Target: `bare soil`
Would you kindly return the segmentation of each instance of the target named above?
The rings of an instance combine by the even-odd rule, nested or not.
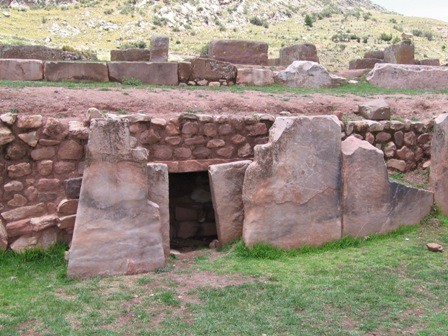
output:
[[[46,87],[27,87],[23,88],[0,88],[0,113],[14,111],[23,114],[40,114],[46,116],[55,116],[61,118],[81,118],[83,114],[88,108],[93,107],[103,111],[130,114],[141,112],[158,116],[171,117],[183,112],[239,115],[253,113],[268,113],[274,115],[286,110],[293,115],[303,114],[307,115],[336,114],[349,117],[354,116],[360,103],[376,98],[383,97],[392,107],[393,115],[398,118],[405,118],[424,121],[446,111],[448,96],[439,94],[428,94],[415,96],[403,95],[392,95],[365,97],[353,95],[342,95],[336,96],[319,94],[267,93],[254,91],[232,92],[200,90],[172,89],[114,88],[102,88],[94,89]]]

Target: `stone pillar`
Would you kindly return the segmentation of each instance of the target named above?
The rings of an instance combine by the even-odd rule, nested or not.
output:
[[[254,161],[246,170],[243,189],[243,198],[245,214],[243,233],[243,238],[248,247],[258,243],[267,243],[282,248],[295,248],[305,245],[319,245],[341,237],[341,186],[340,180],[341,158],[340,123],[335,116],[321,116],[317,117],[278,117],[271,129],[268,144],[256,146]]]
[[[431,158],[430,179],[432,190],[434,191],[435,203],[440,206],[441,211],[444,215],[448,215],[448,112],[439,116],[435,119],[434,132],[431,144]]]
[[[148,272],[165,264],[163,249],[159,208],[156,204],[148,201],[148,179],[146,166],[147,154],[146,149],[140,148],[132,149],[130,145],[129,122],[112,119],[93,119],[86,154],[86,160],[68,266],[68,276],[82,278],[93,276],[132,274]]]
[[[167,36],[162,36],[158,35],[156,36],[152,36],[150,42],[150,58],[151,62],[167,62],[168,58],[169,50],[169,37]]]
[[[209,174],[212,200],[215,214],[216,227],[218,235],[218,239],[221,244],[225,244],[234,241],[242,236],[244,217],[244,208],[242,198],[242,187],[246,170],[251,161],[247,160],[243,161],[221,164],[211,165],[209,168]]]
[[[150,163],[147,165],[148,183],[149,187],[148,198],[150,201],[156,203],[159,207],[161,222],[161,231],[163,243],[163,246],[165,257],[169,257],[170,253],[170,225],[169,202],[169,180],[168,167],[166,164],[158,163]]]

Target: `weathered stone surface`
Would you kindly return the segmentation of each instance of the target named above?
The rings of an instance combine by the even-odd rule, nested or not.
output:
[[[33,160],[38,161],[42,160],[51,159],[56,155],[56,149],[53,147],[40,147],[42,148],[35,149],[32,151],[31,152],[31,156]]]
[[[0,250],[6,250],[6,249],[8,245],[8,235],[5,227],[1,219],[0,220]]]
[[[397,89],[448,89],[448,67],[441,67],[413,65],[380,64],[376,64],[374,69],[368,74],[367,81],[370,83],[384,88]]]
[[[32,234],[19,237],[18,239],[11,244],[11,249],[16,252],[21,252],[29,248],[33,248],[37,247],[45,249],[56,243],[58,239],[58,229],[54,227],[50,227],[38,233],[32,233]]]
[[[168,36],[158,35],[154,35],[156,36],[151,36],[150,43],[150,60],[153,62],[165,62],[168,60],[169,48],[169,38]]]
[[[98,275],[131,274],[147,272],[164,265],[165,260],[163,246],[159,208],[156,204],[148,201],[148,180],[146,168],[147,152],[144,148],[130,148],[129,122],[110,119],[94,119],[91,123],[91,131],[87,147],[86,164],[71,248],[68,269],[68,276],[82,278]]]
[[[213,81],[218,81],[221,79],[229,81],[236,81],[237,72],[237,68],[233,64],[226,62],[219,61],[211,59],[202,58],[198,58],[191,61],[191,73],[190,80],[198,81],[202,80]]]
[[[362,58],[364,59],[359,59],[351,60],[349,63],[349,70],[369,69],[371,69],[378,63],[384,63],[384,60],[380,59],[372,58]]]
[[[8,166],[7,171],[8,169],[8,176],[11,178],[19,178],[31,174],[31,165],[28,163],[23,162],[15,165]]]
[[[14,194],[13,199],[9,200],[7,204],[11,207],[20,207],[26,205],[28,201],[27,200],[25,197],[19,194]]]
[[[23,190],[23,183],[19,181],[11,181],[5,184],[4,183],[4,188],[5,192],[15,192]]]
[[[17,127],[19,128],[28,129],[32,129],[41,127],[43,119],[42,115],[19,115],[17,118]]]
[[[401,172],[405,172],[406,168],[406,162],[402,160],[393,159],[389,159],[387,163],[387,167],[390,168],[397,170]]]
[[[17,115],[13,113],[9,112],[8,112],[0,115],[0,121],[1,121],[5,124],[9,125],[10,126],[14,124],[17,118]]]
[[[76,199],[63,199],[58,205],[57,210],[58,214],[63,216],[72,215],[76,214],[78,206],[78,200]]]
[[[433,196],[431,192],[417,189],[395,183],[389,182],[387,170],[383,156],[383,152],[367,142],[351,136],[342,143],[343,165],[342,173],[343,185],[343,235],[358,236],[363,237],[375,233],[382,233],[394,230],[403,225],[414,225],[419,223],[431,210],[433,202]]]
[[[116,61],[125,62],[149,62],[150,60],[150,50],[148,49],[133,48],[129,49],[117,50],[111,50],[110,52],[111,60],[112,62]]]
[[[5,59],[0,59],[0,80],[27,81],[35,81],[43,79],[43,62],[39,60],[35,60]]]
[[[435,243],[427,243],[426,246],[429,251],[436,252],[443,252],[444,250],[443,246],[439,244]]]
[[[18,208],[1,213],[2,217],[7,221],[16,221],[29,217],[43,216],[46,212],[46,208],[45,204],[41,203],[38,204],[29,206],[26,206]]]
[[[435,66],[440,66],[440,60],[438,59],[424,59],[417,62],[416,63],[420,65]]]
[[[179,82],[178,77],[178,67],[177,63],[159,62],[160,63],[140,62],[108,62],[110,80],[113,81],[123,82],[124,78],[133,78],[141,81],[142,83],[154,85],[178,85]]]
[[[444,215],[448,215],[448,113],[444,113],[435,119],[434,130],[431,146],[431,160],[430,179],[431,187],[434,192],[435,199],[435,203],[439,205],[441,210]]]
[[[63,142],[60,144],[58,152],[58,157],[63,160],[79,160],[83,157],[84,151],[84,147],[76,141],[74,140],[67,140]]]
[[[74,178],[68,179],[64,181],[64,187],[67,198],[72,199],[77,199],[79,198],[82,181],[82,177],[78,177],[80,178]]]
[[[49,117],[47,120],[43,129],[43,134],[47,136],[48,138],[57,140],[61,140],[65,138],[67,136],[68,132],[68,125],[64,122],[55,118]]]
[[[19,134],[18,135],[18,136],[21,140],[27,144],[32,147],[36,147],[37,143],[38,143],[37,132],[35,131],[32,132]]]
[[[391,116],[391,110],[389,105],[384,99],[380,98],[363,103],[358,106],[358,111],[360,115],[367,119],[372,120],[389,120]]]
[[[413,43],[409,41],[403,41],[388,47],[384,51],[384,59],[386,63],[399,64],[406,64],[415,65],[415,60],[414,54],[415,52],[415,48]]]
[[[377,51],[369,51],[365,52],[364,57],[365,58],[371,58],[384,60],[384,51],[380,50],[375,50]]]
[[[27,149],[26,148],[23,144],[16,142],[8,145],[6,149],[6,153],[5,157],[10,160],[19,160],[23,158],[27,153]]]
[[[5,126],[0,123],[0,146],[7,144],[13,141],[14,141],[15,137],[14,136],[9,128]]]
[[[289,46],[284,48],[280,49],[279,56],[280,62],[279,66],[288,66],[295,61],[310,61],[314,62],[319,63],[319,59],[317,54],[317,50],[315,45],[310,43],[305,43],[305,44]]]
[[[318,245],[341,237],[340,209],[341,205],[340,169],[341,163],[340,137],[341,127],[336,116],[323,116],[321,117],[278,117],[270,130],[269,143],[255,147],[254,161],[246,170],[243,189],[243,199],[245,214],[243,238],[247,245],[252,246],[257,243],[266,243],[283,248],[293,248],[305,245]]]
[[[74,229],[76,217],[76,215],[71,215],[67,216],[64,216],[59,218],[59,223],[57,224],[58,228],[70,231]]]
[[[214,59],[232,63],[233,64],[243,64],[264,65],[268,65],[268,44],[264,42],[240,40],[214,40],[209,45],[208,53],[209,57]]]
[[[296,61],[289,65],[285,70],[281,71],[276,75],[275,80],[278,83],[292,87],[313,88],[337,86],[338,82],[323,66],[315,62],[305,61]]]
[[[102,62],[45,62],[44,75],[46,81],[67,81],[90,82],[106,82],[109,80],[107,64]]]
[[[169,201],[169,182],[168,167],[166,164],[156,163],[150,163],[147,165],[148,183],[149,188],[148,193],[148,199],[159,206],[161,225],[161,232],[165,257],[169,257],[170,251],[170,224]]]
[[[190,62],[179,62],[178,65],[178,77],[180,82],[183,83],[188,83],[189,80],[191,76],[192,71],[192,67]]]
[[[237,84],[243,84],[259,86],[266,86],[270,85],[274,83],[274,75],[273,71],[269,69],[249,68],[239,68],[237,74]]]
[[[244,209],[242,197],[242,187],[246,170],[251,161],[240,161],[238,162],[214,165],[209,166],[209,174],[211,191],[213,206],[215,213],[215,217],[218,239],[221,244],[225,244],[235,240],[242,236],[244,219]]]
[[[356,70],[342,70],[337,72],[336,75],[348,79],[354,79],[356,80],[366,75],[370,70],[371,69],[360,69]]]

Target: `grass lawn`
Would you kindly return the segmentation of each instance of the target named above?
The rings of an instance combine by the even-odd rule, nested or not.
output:
[[[187,87],[152,85],[140,84],[134,81],[134,85],[128,85],[115,82],[82,83],[80,82],[58,82],[36,81],[0,81],[0,88],[48,87],[61,87],[73,89],[95,89],[103,91],[107,91],[134,88],[137,89],[148,90],[151,92],[173,90],[185,90],[194,91],[198,90],[213,91],[223,91],[241,93],[248,91],[254,91],[272,94],[283,94],[287,93],[300,95],[319,94],[323,94],[337,96],[343,96],[349,94],[360,96],[391,95],[408,95],[437,94],[445,95],[448,94],[448,90],[428,90],[406,89],[387,89],[378,87],[368,83],[366,80],[362,79],[358,84],[347,84],[332,88],[302,88],[286,87],[279,84],[275,84],[263,87],[246,85],[238,85],[217,87],[201,86],[185,86]]]
[[[29,251],[23,254],[0,252],[0,335],[264,335],[448,335],[448,258],[446,253],[428,252],[424,245],[428,242],[438,242],[448,247],[448,217],[438,216],[440,221],[430,220],[417,227],[405,228],[386,236],[377,236],[364,240],[345,239],[320,248],[310,248],[287,252],[262,246],[249,251],[240,241],[220,252],[207,250],[197,251],[188,257],[182,255],[164,268],[150,274],[79,281],[66,279],[66,263],[63,257],[65,246],[56,246],[48,251]]]

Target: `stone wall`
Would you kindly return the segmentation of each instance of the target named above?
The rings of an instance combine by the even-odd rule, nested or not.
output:
[[[7,245],[17,251],[29,246],[46,246],[58,240],[70,241],[73,230],[81,180],[84,168],[85,148],[89,134],[88,122],[43,117],[39,115],[22,116],[7,113],[0,116],[0,247]],[[149,154],[148,161],[167,163],[170,172],[189,172],[206,171],[211,164],[239,161],[253,158],[254,146],[267,143],[269,130],[275,120],[274,116],[257,114],[240,117],[221,115],[216,116],[200,114],[185,113],[175,118],[156,118],[141,114],[120,117],[129,119],[132,144],[148,148]],[[428,166],[433,124],[407,121],[362,121],[347,121],[341,130],[341,139],[351,135],[367,140],[383,151],[389,168],[405,171]],[[89,118],[102,116],[98,110],[92,109],[88,112]],[[7,237],[2,233],[2,227],[6,227]]]

